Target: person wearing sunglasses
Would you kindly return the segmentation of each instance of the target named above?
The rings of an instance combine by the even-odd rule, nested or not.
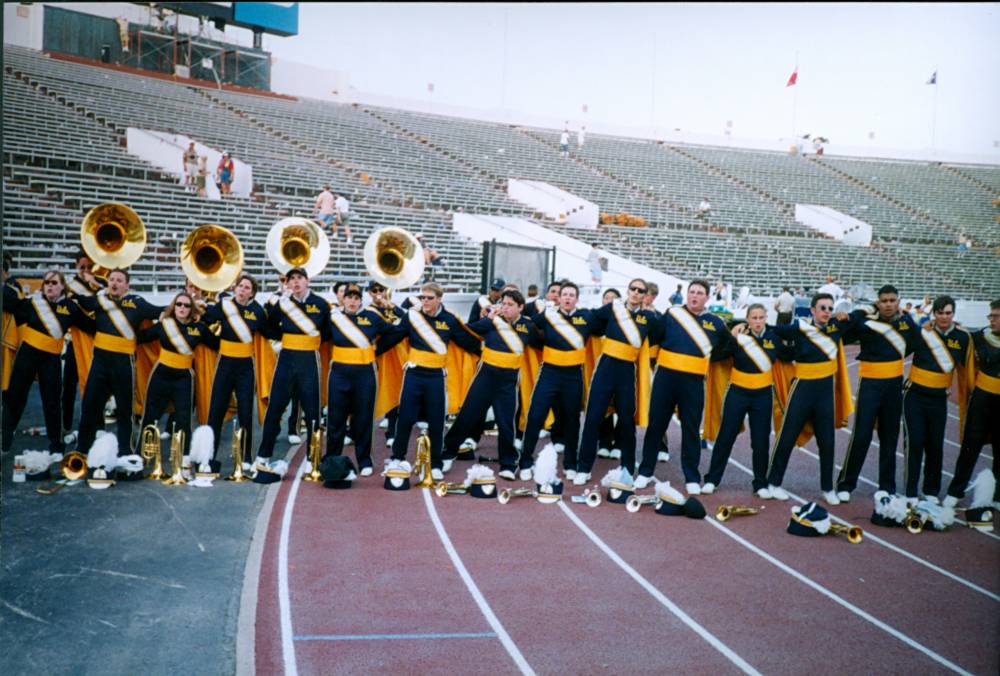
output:
[[[992,437],[993,457],[992,469],[994,478],[1000,475],[1000,455],[996,452],[1000,444],[1000,298],[991,302],[988,317],[989,325],[973,334],[973,340],[977,365],[976,383],[968,404],[960,451],[945,502],[947,507],[954,507],[965,494],[965,490],[984,444]],[[995,486],[992,498],[994,508],[1000,506],[1000,489]],[[972,521],[971,515],[967,515],[967,520]],[[974,503],[974,507],[982,507]]]
[[[119,457],[132,454],[133,409],[135,378],[135,360],[137,332],[143,320],[157,320],[165,308],[148,302],[139,295],[129,293],[130,273],[123,269],[114,269],[107,275],[107,287],[92,296],[77,296],[76,301],[83,310],[94,315],[96,326],[93,351],[81,404],[81,418],[77,442],[77,448],[88,453],[95,439],[98,425],[103,423],[104,408],[109,396],[114,396],[117,412],[117,439]],[[82,271],[80,276],[90,284],[96,283],[91,271]]]
[[[368,285],[369,303],[367,308],[375,312],[386,322],[393,325],[398,324],[402,310],[391,301],[391,291],[372,279]],[[396,421],[398,417],[398,400],[380,405],[385,414],[379,426],[385,430],[386,447],[392,447]],[[390,368],[397,371],[405,360],[405,350],[403,350],[403,357],[392,355],[377,355],[378,368],[385,376],[385,369]],[[394,364],[390,364],[384,360],[392,358],[399,360]],[[376,408],[380,407],[377,399]]]
[[[320,413],[319,369],[318,352],[321,342],[329,337],[329,323],[330,303],[310,290],[308,273],[302,268],[293,268],[286,273],[287,293],[265,306],[267,317],[263,327],[265,337],[281,340],[281,349],[273,372],[268,403],[262,428],[255,466],[259,471],[269,472],[275,443],[280,429],[281,419],[293,396],[296,395],[305,417],[307,441],[318,425]],[[260,483],[268,483],[269,476],[254,477]]]
[[[338,456],[342,454],[350,418],[357,463],[361,476],[369,476],[373,473],[371,454],[373,425],[377,390],[376,343],[378,338],[394,327],[373,309],[361,309],[362,296],[360,286],[345,282],[342,298],[342,307],[332,307],[329,317],[332,344],[331,361],[327,384],[327,431],[325,456]]]
[[[71,345],[72,335],[66,335],[68,345],[63,357],[62,401],[63,429],[67,431],[74,430],[74,412],[80,379],[75,352]],[[83,277],[84,273],[91,273],[94,263],[84,251],[79,250],[75,257],[75,275],[67,281],[66,293],[69,298],[92,296],[106,286],[106,282],[102,279],[90,276],[89,281]],[[68,434],[67,439],[72,440],[73,436]]]
[[[177,427],[166,432],[184,431],[184,456],[190,447],[192,409],[194,401],[194,352],[196,347],[203,344],[212,349],[219,349],[219,340],[200,319],[200,311],[194,295],[184,291],[177,294],[165,310],[159,322],[148,328],[139,331],[138,342],[158,341],[160,348],[159,357],[150,374],[145,395],[141,429],[158,422],[170,403],[174,409],[173,420]],[[141,478],[141,472],[137,472],[126,478]]]
[[[901,424],[904,359],[912,352],[919,337],[919,326],[910,315],[899,311],[899,292],[893,285],[884,285],[878,291],[874,313],[868,308],[860,308],[850,313],[848,343],[853,339],[860,343],[859,362],[859,381],[853,430],[838,479],[837,496],[841,502],[849,502],[855,489],[876,427],[879,439],[879,456],[878,491],[890,496],[896,494],[896,452]]]
[[[447,412],[446,366],[449,344],[453,342],[460,348],[478,356],[481,350],[479,339],[452,313],[442,306],[443,288],[434,283],[428,283],[421,286],[419,297],[420,309],[412,307],[402,314],[399,324],[379,340],[378,352],[386,352],[404,339],[409,339],[409,352],[405,366],[399,401],[399,409],[388,472],[408,469],[406,458],[412,427],[421,418],[427,422],[431,449],[432,476],[435,481],[443,480],[443,466],[442,451],[445,416]]]
[[[903,395],[904,435],[904,474],[905,496],[911,505],[916,505],[920,491],[921,466],[923,469],[923,497],[937,505],[941,486],[944,437],[948,414],[947,403],[950,389],[957,376],[960,429],[965,431],[967,404],[975,382],[974,346],[971,334],[954,322],[956,304],[952,296],[942,295],[934,299],[932,306],[932,320],[924,324],[916,343]]]
[[[66,332],[74,325],[93,332],[93,323],[73,300],[64,296],[65,284],[62,273],[52,270],[45,273],[41,290],[26,298],[19,298],[13,287],[4,285],[4,311],[13,313],[20,337],[20,344],[13,360],[10,384],[3,398],[2,449],[9,450],[17,427],[26,405],[31,386],[37,377],[51,453],[62,453],[66,450],[63,435],[61,407],[62,354]]]
[[[243,272],[239,277],[231,295],[208,305],[202,320],[207,326],[219,325],[219,355],[211,390],[208,423],[214,431],[213,459],[217,454],[221,438],[222,424],[229,407],[231,397],[235,394],[237,405],[237,418],[244,435],[243,441],[245,449],[252,449],[254,396],[256,387],[256,373],[255,356],[257,345],[262,339],[260,330],[265,317],[265,310],[255,299],[259,286],[253,276]]]
[[[586,404],[586,411],[580,445],[580,455],[576,472],[567,472],[567,479],[573,479],[574,485],[583,486],[590,480],[598,444],[599,431],[607,409],[613,399],[617,420],[614,437],[620,449],[620,463],[631,475],[635,470],[637,382],[648,362],[648,334],[655,323],[656,315],[642,306],[648,287],[645,280],[636,278],[629,282],[626,300],[614,299],[592,312],[592,336],[603,336],[603,351],[592,376]],[[646,346],[646,355],[641,349]]]
[[[842,345],[844,328],[851,324],[846,312],[833,316],[834,297],[828,293],[816,293],[810,301],[812,320],[800,319],[789,324],[775,326],[774,332],[794,347],[795,377],[785,405],[784,415],[773,448],[768,475],[768,489],[773,499],[786,500],[790,497],[781,486],[791,453],[799,441],[799,436],[807,423],[811,423],[820,457],[820,482],[824,500],[831,505],[841,504],[834,490],[833,477],[835,445],[835,426],[844,426],[853,409],[846,373],[838,377],[838,371],[846,371]]]
[[[724,320],[705,310],[711,288],[706,280],[693,280],[688,284],[686,304],[670,308],[650,331],[649,342],[660,346],[650,395],[649,422],[642,449],[642,459],[635,482],[635,488],[645,488],[653,477],[662,440],[676,407],[682,430],[681,465],[689,495],[700,495],[701,476],[699,469],[701,450],[700,430],[705,404],[705,383],[710,361],[714,352],[725,339],[726,328]]]

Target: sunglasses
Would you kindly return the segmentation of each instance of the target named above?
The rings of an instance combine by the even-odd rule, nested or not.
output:
[[[175,302],[175,307],[184,308],[190,308],[192,307],[191,303],[181,302],[177,302],[176,304]]]
[[[428,301],[432,300],[436,298],[436,296],[432,295],[420,295],[419,294],[418,299],[422,301]]]
[[[821,311],[832,311],[834,307],[830,306],[817,306],[816,310]]]
[[[630,286],[629,289],[630,292],[646,293],[648,289],[639,287],[634,286]]]

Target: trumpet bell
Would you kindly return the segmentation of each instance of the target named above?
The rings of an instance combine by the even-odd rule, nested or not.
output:
[[[140,258],[146,243],[146,227],[137,213],[125,204],[117,203],[104,203],[92,208],[86,215],[81,225],[81,245],[86,254],[98,266],[107,270],[127,268]]]
[[[854,526],[847,526],[835,523],[832,523],[830,529],[830,534],[845,536],[849,543],[854,544],[860,544],[863,540],[863,531],[860,527]]]
[[[270,230],[265,245],[268,256],[274,267],[283,274],[296,267],[304,268],[310,279],[320,274],[325,268],[330,258],[330,245],[327,236],[320,225],[309,219],[292,217],[283,219],[274,224]]]
[[[364,249],[364,261],[366,268],[373,280],[390,289],[404,288],[413,285],[422,277],[425,266],[423,248],[419,241],[405,229],[393,227],[386,227],[373,232],[366,241]]]
[[[234,234],[224,227],[214,224],[206,224],[195,229],[187,237],[181,247],[181,266],[189,280],[198,288],[211,293],[222,291],[233,284],[241,272],[244,264],[244,256],[242,246]]]
[[[78,452],[69,452],[64,457],[60,464],[60,468],[63,475],[66,479],[71,481],[85,478],[87,474],[87,461],[86,456]]]

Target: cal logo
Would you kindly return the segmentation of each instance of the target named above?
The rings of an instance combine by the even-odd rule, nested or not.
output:
[[[715,325],[711,322],[707,320],[702,320],[702,327],[707,330],[715,331]]]
[[[774,349],[775,345],[774,344],[771,340],[767,339],[766,338],[763,342],[763,347],[766,349]]]
[[[585,318],[577,316],[572,318],[572,323],[575,325],[584,325],[587,323]]]
[[[135,303],[131,300],[126,299],[121,302],[122,307],[135,309],[136,307]]]
[[[372,324],[371,323],[368,319],[364,317],[360,317],[359,319],[358,317],[358,325],[365,326],[369,326]]]
[[[64,306],[60,305],[56,308],[56,314],[70,315],[70,312],[68,308]]]
[[[448,327],[449,328],[447,323],[436,319],[435,324],[435,329],[440,330],[448,330]]]
[[[251,320],[256,320],[257,318],[255,313],[250,311],[244,311],[243,315],[245,320],[246,319]]]
[[[518,332],[524,333],[528,333],[528,329],[526,325],[524,324],[518,324],[514,329]]]
[[[825,329],[826,333],[831,334],[836,333],[837,331],[837,327],[833,325],[828,325]]]
[[[643,315],[637,315],[635,318],[636,323],[641,324],[647,324],[647,320],[645,316]]]
[[[199,329],[195,327],[190,327],[186,330],[189,336],[194,336],[196,337],[201,335]]]
[[[947,344],[949,348],[956,349],[961,349],[961,345],[960,344],[957,340],[953,339],[948,339]]]
[[[898,330],[906,330],[910,327],[909,326],[906,322],[901,322],[898,327]]]
[[[307,304],[306,307],[306,311],[309,312],[313,313],[317,313],[319,312],[318,307],[312,304]]]

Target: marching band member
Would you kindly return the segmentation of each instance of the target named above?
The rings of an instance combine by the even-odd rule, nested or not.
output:
[[[663,313],[655,308],[655,301],[659,293],[659,288],[657,284],[653,282],[647,282],[648,291],[643,300],[643,308],[654,313],[658,325],[662,321]],[[669,451],[666,432],[659,443],[659,449],[657,455],[657,462],[669,462]],[[649,350],[650,354],[650,366],[651,370],[656,368],[656,362],[659,352],[659,345],[651,345]],[[614,457],[613,451],[611,456]]]
[[[61,272],[51,270],[44,274],[42,290],[25,299],[19,299],[15,290],[9,286],[4,286],[4,309],[14,313],[21,341],[13,361],[11,381],[3,399],[2,448],[10,449],[14,433],[23,413],[31,386],[37,376],[51,453],[63,453],[65,448],[62,432],[61,397],[61,356],[67,329],[71,326],[86,326],[92,323],[74,301],[64,296],[65,285]]]
[[[576,309],[580,289],[572,281],[561,282],[558,308],[548,308],[532,320],[543,335],[543,360],[529,406],[519,463],[521,480],[531,480],[534,449],[550,408],[554,411],[558,422],[562,419],[564,448],[563,465],[568,478],[575,478],[577,469],[577,447],[579,440],[580,414],[583,396],[583,370],[586,342],[591,332],[591,311]]]
[[[896,454],[902,409],[903,360],[913,349],[914,340],[918,338],[917,325],[909,315],[899,312],[899,297],[897,289],[891,285],[886,285],[878,290],[877,313],[871,314],[865,309],[852,311],[848,336],[856,336],[860,343],[859,362],[859,382],[853,431],[838,480],[837,497],[842,502],[848,502],[856,486],[871,442],[873,429],[877,426],[879,439],[879,471],[878,490],[895,495]]]
[[[83,310],[95,314],[96,328],[93,356],[86,381],[81,407],[81,419],[77,447],[85,452],[89,450],[94,441],[99,422],[103,420],[104,406],[110,394],[114,396],[117,412],[117,435],[119,456],[130,455],[132,446],[133,406],[135,374],[136,333],[142,321],[158,319],[164,307],[154,305],[137,295],[129,293],[130,276],[127,270],[116,269],[107,274],[108,287],[92,296],[79,296],[75,299]],[[93,273],[84,270],[80,275],[87,283],[94,284]]]
[[[986,442],[991,440],[993,448],[993,477],[1000,475],[1000,463],[996,449],[1000,446],[1000,299],[990,302],[989,326],[973,335],[977,367],[975,386],[968,407],[961,448],[945,502],[946,506],[953,507],[963,497],[981,451]],[[993,499],[995,503],[999,498],[995,492]]]
[[[174,412],[172,417],[179,430],[184,432],[184,454],[187,455],[191,434],[191,418],[194,401],[194,349],[202,343],[215,350],[220,342],[201,320],[195,297],[187,291],[177,293],[165,310],[160,321],[138,333],[138,343],[158,341],[160,346],[159,357],[150,375],[145,395],[141,429],[158,421],[169,404],[173,404]]]
[[[457,317],[442,306],[443,289],[435,283],[422,284],[419,297],[421,309],[411,308],[401,316],[400,323],[380,341],[379,352],[386,351],[405,338],[410,340],[408,359],[405,367],[389,470],[405,461],[412,427],[422,415],[428,424],[428,433],[431,446],[431,465],[434,480],[443,480],[442,448],[444,421],[447,409],[447,398],[445,365],[447,361],[449,341],[453,341],[461,348],[473,354],[479,354],[480,346],[478,338],[468,331]]]
[[[213,459],[217,453],[220,444],[222,425],[234,391],[237,404],[237,416],[240,427],[244,432],[245,447],[252,450],[253,416],[253,405],[256,386],[256,366],[254,356],[257,342],[256,337],[265,319],[265,310],[255,299],[258,289],[257,281],[250,275],[243,272],[238,279],[231,296],[209,305],[202,319],[206,325],[220,324],[219,357],[216,368],[211,392],[208,422],[214,433]]]
[[[308,439],[319,420],[320,406],[318,349],[322,340],[329,335],[329,302],[309,290],[309,277],[303,268],[292,268],[286,275],[290,294],[268,304],[265,334],[270,338],[280,337],[282,347],[274,369],[269,398],[261,433],[257,464],[270,461],[280,428],[281,418],[293,394],[297,394],[306,420]]]
[[[470,324],[487,316],[495,305],[500,301],[502,291],[506,285],[505,279],[500,278],[494,278],[486,295],[482,295],[478,297],[476,302],[472,306],[467,324]]]
[[[63,429],[68,431],[73,429],[75,403],[79,386],[79,376],[77,367],[76,352],[71,344],[67,344],[63,358],[62,403]],[[92,277],[92,283],[85,280],[81,275],[85,272],[90,272],[93,267],[93,261],[81,249],[76,256],[76,274],[67,283],[66,293],[69,298],[73,298],[77,296],[91,296],[105,287],[105,283],[101,279]],[[67,335],[68,343],[72,342],[72,337]]]
[[[401,310],[390,301],[388,288],[371,279],[367,288],[370,298],[369,309],[376,313],[386,322],[390,324],[399,324]],[[398,399],[393,399],[387,389],[380,388],[376,396],[376,416],[385,418],[386,425],[385,430],[386,445],[391,448],[398,414]],[[397,346],[402,353],[399,357],[389,353],[377,355],[378,372],[385,376],[389,370],[393,371],[393,379],[401,381],[403,364],[405,364],[405,346]]]
[[[8,388],[12,370],[14,357],[19,345],[19,340],[16,322],[14,314],[5,304],[3,310],[2,333],[2,346],[0,346],[0,370],[2,370],[2,389],[5,393]],[[2,271],[4,292],[10,289],[13,294],[12,298],[21,299],[25,295],[19,281],[10,275],[13,259],[9,252],[4,252],[2,260]]]
[[[520,372],[524,359],[524,347],[533,340],[537,340],[532,322],[521,315],[525,299],[517,289],[509,289],[502,292],[499,310],[494,306],[486,317],[468,324],[467,328],[483,338],[482,361],[455,421],[445,437],[444,472],[450,469],[452,461],[458,454],[460,444],[476,427],[480,427],[487,410],[492,406],[499,434],[498,445],[500,469],[499,476],[514,481],[517,464],[517,453],[514,446],[515,432],[515,415]]]
[[[327,388],[327,421],[326,456],[342,454],[349,415],[351,420],[357,465],[362,476],[371,476],[372,470],[371,450],[377,386],[375,339],[393,328],[381,315],[370,309],[361,309],[361,289],[355,284],[345,284],[342,305],[331,309],[329,319],[333,346]]]
[[[637,396],[636,377],[648,377],[647,357],[642,349],[656,316],[642,307],[642,300],[647,291],[646,281],[637,278],[629,282],[626,303],[616,298],[591,313],[596,326],[591,330],[595,334],[603,333],[603,351],[592,376],[586,406],[586,412],[580,446],[580,455],[574,485],[584,485],[589,481],[597,450],[599,431],[612,398],[618,420],[614,436],[620,444],[622,466],[632,473],[635,467],[635,420]]]
[[[786,403],[784,414],[772,453],[768,477],[768,489],[774,499],[787,500],[789,496],[781,486],[790,456],[805,425],[811,421],[820,455],[820,480],[824,499],[832,506],[841,503],[833,490],[835,426],[843,425],[851,412],[851,402],[849,392],[844,403],[841,388],[850,386],[838,372],[847,372],[842,349],[843,328],[850,322],[846,313],[832,319],[833,299],[832,294],[818,293],[811,300],[812,322],[802,319],[789,324],[776,326],[774,330],[781,339],[794,343],[795,379]]]
[[[694,279],[688,285],[686,305],[673,307],[664,314],[661,322],[651,333],[651,343],[658,342],[660,346],[652,388],[649,412],[649,423],[643,445],[643,456],[635,484],[636,488],[644,488],[653,477],[662,438],[668,428],[675,406],[681,423],[682,435],[681,465],[685,477],[687,493],[694,495],[700,494],[700,429],[705,403],[705,382],[713,350],[724,340],[725,324],[719,317],[705,311],[709,290],[708,282]]]
[[[958,375],[958,396],[960,415],[964,419],[969,388],[973,385],[974,367],[974,349],[970,333],[954,323],[955,300],[948,296],[939,296],[932,304],[932,320],[925,323],[915,343],[913,358],[903,396],[905,469],[905,495],[908,501],[917,502],[921,465],[924,471],[923,490],[924,497],[936,503],[941,484],[944,437],[947,419],[947,400],[954,374]]]
[[[722,415],[702,493],[711,494],[720,483],[744,418],[749,415],[753,475],[752,488],[760,498],[770,498],[767,480],[768,456],[773,408],[773,364],[784,351],[781,339],[766,323],[767,312],[762,304],[756,303],[749,306],[747,313],[747,322],[736,325],[721,348],[719,357],[732,356],[733,364],[728,387],[722,403]]]

